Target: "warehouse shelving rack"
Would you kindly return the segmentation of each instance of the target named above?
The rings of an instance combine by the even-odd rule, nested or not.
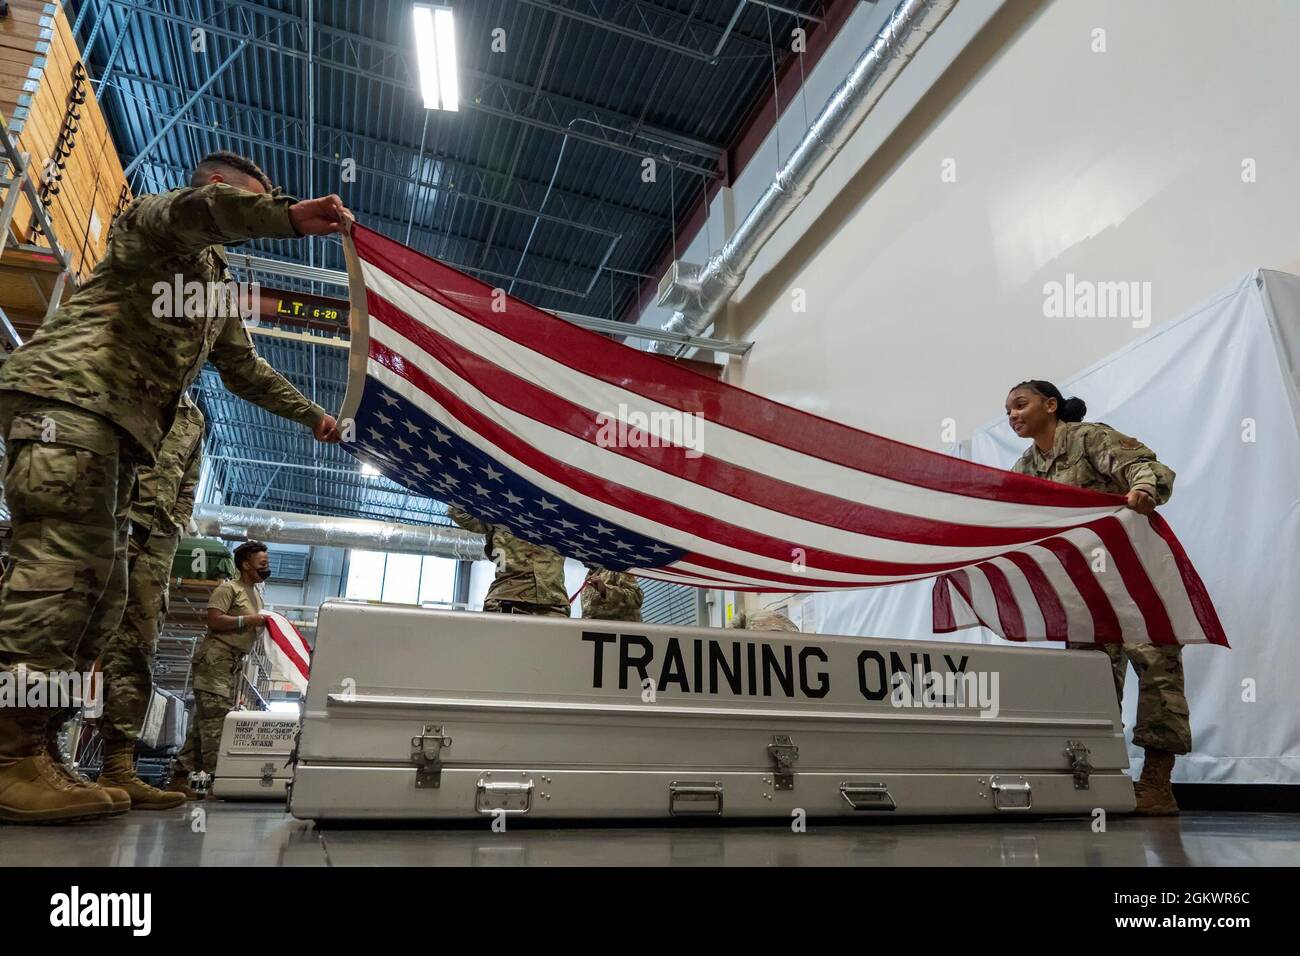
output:
[[[40,311],[34,307],[41,304],[46,319],[57,309],[69,280],[74,281],[70,258],[57,239],[54,227],[38,194],[29,156],[18,148],[16,138],[0,114],[0,299],[14,307],[28,306],[29,310]],[[41,233],[49,243],[48,247],[18,241],[10,233],[20,196],[25,196],[34,211]],[[21,336],[0,306],[0,333],[7,353],[22,344]]]

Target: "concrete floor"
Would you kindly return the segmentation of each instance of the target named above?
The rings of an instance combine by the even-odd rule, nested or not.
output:
[[[767,825],[591,826],[561,829],[519,825],[502,834],[490,832],[486,823],[447,829],[316,826],[292,818],[278,805],[203,803],[206,832],[196,832],[192,808],[152,813],[133,813],[113,820],[56,828],[0,826],[0,865],[135,866],[551,865],[644,866],[678,865],[985,866],[1152,866],[1295,865],[1300,862],[1300,814],[1188,813],[1173,819],[1112,818],[1106,833],[1093,833],[1087,818],[937,821],[878,820],[811,824],[805,834]]]

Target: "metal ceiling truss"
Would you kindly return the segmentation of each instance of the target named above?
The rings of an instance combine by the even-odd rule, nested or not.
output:
[[[465,68],[461,73],[461,106],[562,135],[568,131],[573,138],[640,157],[655,155],[645,148],[601,134],[570,132],[566,125],[577,117],[592,118],[621,128],[624,137],[644,136],[673,150],[654,157],[660,162],[715,179],[723,176],[720,168],[725,152],[724,144],[708,143],[668,130],[637,124],[636,117]],[[320,41],[310,57],[314,64],[370,81],[398,88],[408,95],[416,87],[408,53],[404,48],[318,25],[313,32]],[[142,15],[222,37],[303,61],[308,60],[305,23],[300,18],[237,0],[227,0],[223,7],[251,11],[276,23],[273,33],[290,35],[272,41],[267,34],[253,36],[176,13],[163,11],[122,0],[104,0],[105,5],[135,10]],[[518,99],[523,96],[538,97],[533,115],[521,115]],[[683,156],[703,157],[713,168],[688,161]],[[352,63],[334,57],[334,53],[352,59]],[[385,74],[384,69],[396,70],[400,75]]]
[[[605,219],[611,214],[636,217],[661,228],[671,228],[672,218],[600,197],[586,195],[561,188],[552,188],[551,201],[558,202],[561,216],[537,212],[549,184],[516,176],[507,181],[505,174],[476,167],[458,159],[432,154],[425,158],[451,169],[447,184],[392,171],[415,167],[419,154],[416,148],[316,123],[315,161],[336,167],[345,156],[357,160],[357,172],[370,173],[424,189],[445,192],[468,201],[495,206],[590,231],[616,235],[601,225],[586,225],[582,220],[589,218]],[[232,101],[209,89],[202,97],[204,105],[219,105],[227,111],[220,117],[207,116],[204,122],[194,118],[178,120],[178,125],[213,134],[229,133],[262,146],[305,158],[309,153],[301,144],[307,140],[307,123],[297,118]],[[187,96],[187,92],[176,84],[121,71],[113,85],[120,94],[137,98],[120,84],[130,82]],[[504,202],[489,195],[506,187],[517,192],[521,203]],[[381,158],[380,164],[363,163],[369,152]],[[456,184],[468,181],[475,189],[469,192]],[[246,130],[233,131],[235,122],[247,123]],[[139,100],[141,107],[152,110],[154,105]],[[493,188],[492,180],[503,181]]]

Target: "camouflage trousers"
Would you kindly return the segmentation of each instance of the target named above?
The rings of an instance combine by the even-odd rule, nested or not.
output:
[[[1187,754],[1193,747],[1180,645],[1128,644],[1106,644],[1101,647],[1110,659],[1116,693],[1121,705],[1128,666],[1131,662],[1139,680],[1137,710],[1133,739],[1135,746],[1167,751],[1176,754]],[[1096,649],[1097,644],[1069,644],[1073,649]]]
[[[105,693],[104,711],[99,723],[100,734],[107,740],[138,740],[153,692],[153,666],[161,621],[165,612],[168,579],[178,542],[178,535],[145,534],[130,540],[128,595],[120,626],[108,636],[102,656]]]
[[[535,616],[545,616],[570,617],[569,607],[565,605],[543,605],[527,602],[490,598],[484,601],[483,610],[490,613],[502,613],[519,614]]]
[[[212,776],[216,769],[222,732],[226,716],[234,707],[234,699],[222,695],[196,689],[194,693],[195,699],[195,711],[187,733],[186,740],[177,760],[177,767],[182,772],[204,772]]]
[[[0,393],[0,432],[5,438],[4,490],[12,524],[11,561],[0,586],[0,669],[25,664],[31,671],[87,671],[102,650],[103,635],[116,626],[124,608],[127,583],[127,515],[134,484],[136,457],[132,441],[108,420],[70,405],[10,392]],[[89,627],[98,616],[101,627]]]

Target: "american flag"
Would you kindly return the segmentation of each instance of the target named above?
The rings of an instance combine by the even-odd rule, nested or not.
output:
[[[577,327],[358,224],[346,244],[352,299],[350,377],[342,415],[347,450],[411,491],[452,503],[527,540],[581,561],[650,578],[701,587],[783,592],[865,588],[934,577],[935,630],[982,624],[1008,639],[1227,644],[1203,583],[1164,519],[1125,510],[1122,497],[1067,487],[895,442],[774,402]]]
[[[265,649],[274,669],[301,692],[305,694],[309,680],[311,651],[305,640],[292,622],[277,612],[265,611]]]

